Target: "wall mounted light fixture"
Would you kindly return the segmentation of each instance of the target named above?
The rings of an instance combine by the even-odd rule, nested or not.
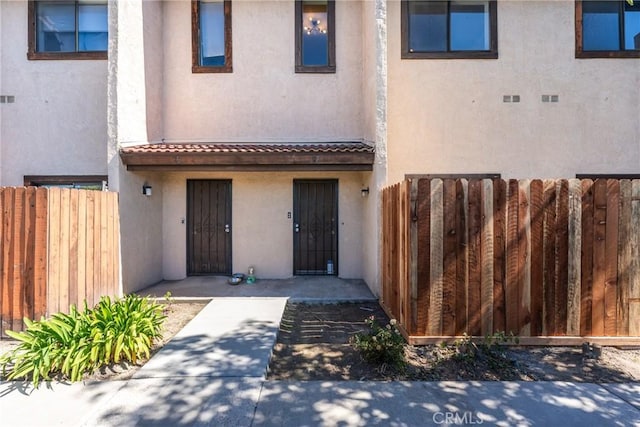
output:
[[[361,190],[361,196],[363,197],[367,197],[369,194],[369,187],[363,187]]]
[[[145,183],[142,187],[142,194],[149,197],[150,196],[152,195],[152,187],[149,185]]]

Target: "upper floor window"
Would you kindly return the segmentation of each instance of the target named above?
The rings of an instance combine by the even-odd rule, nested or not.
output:
[[[452,59],[457,58],[497,58],[497,6],[495,0],[485,1],[468,0],[452,1],[425,1],[403,0],[401,8],[402,40],[402,57],[407,59],[418,58]]]
[[[29,31],[28,38],[28,59],[106,59],[108,44],[108,14],[106,1],[36,1],[30,0],[28,4]]]
[[[231,4],[231,0],[192,0],[192,72],[199,73],[232,72]]]
[[[295,22],[296,44],[295,48],[296,62],[295,71],[299,73],[335,73],[336,69],[335,52],[335,0],[295,0]]]
[[[576,4],[576,56],[580,58],[632,57],[636,58],[640,57],[640,5],[637,1],[633,6],[625,0],[586,0],[582,1],[578,0]]]

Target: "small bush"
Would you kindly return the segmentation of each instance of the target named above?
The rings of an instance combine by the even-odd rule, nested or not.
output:
[[[45,319],[35,322],[25,318],[27,329],[23,332],[6,331],[8,335],[20,341],[19,346],[0,358],[0,366],[4,375],[9,370],[7,379],[31,378],[36,388],[41,379],[49,380],[57,374],[74,381],[82,379],[83,375],[103,366],[124,361],[135,363],[140,359],[149,357],[153,341],[161,336],[161,327],[165,317],[162,311],[162,306],[149,300],[135,295],[129,295],[125,298],[112,300],[108,297],[103,297],[91,311],[85,306],[82,313],[72,306],[69,314],[61,313],[54,314],[50,319]]]
[[[395,319],[393,319],[385,327],[381,327],[375,320],[373,315],[364,321],[369,326],[370,331],[366,333],[359,333],[355,335],[352,341],[353,346],[359,351],[364,359],[371,363],[390,365],[397,368],[401,368],[405,366],[404,339],[397,328]]]

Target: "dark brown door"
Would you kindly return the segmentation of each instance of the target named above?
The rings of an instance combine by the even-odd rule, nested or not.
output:
[[[294,228],[293,232],[294,240],[294,275],[336,275],[338,271],[337,253],[338,241],[338,180],[294,180]]]
[[[187,273],[190,275],[231,274],[232,267],[231,250],[231,180],[187,180]]]

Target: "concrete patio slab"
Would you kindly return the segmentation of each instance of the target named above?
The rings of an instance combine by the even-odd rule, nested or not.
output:
[[[248,297],[273,297],[288,298],[293,301],[323,302],[327,303],[355,301],[373,301],[377,300],[363,280],[359,279],[341,279],[334,276],[299,276],[287,279],[259,279],[253,284],[242,283],[238,285],[229,285],[227,276],[192,276],[183,280],[173,281],[165,281],[136,292],[140,295],[161,298],[169,291],[174,298]]]
[[[133,378],[196,377],[264,377],[286,302],[286,298],[216,298],[204,307],[178,334],[135,374]]]
[[[640,383],[629,383],[627,384],[602,384],[603,387],[613,394],[617,396],[633,406],[640,411]]]

